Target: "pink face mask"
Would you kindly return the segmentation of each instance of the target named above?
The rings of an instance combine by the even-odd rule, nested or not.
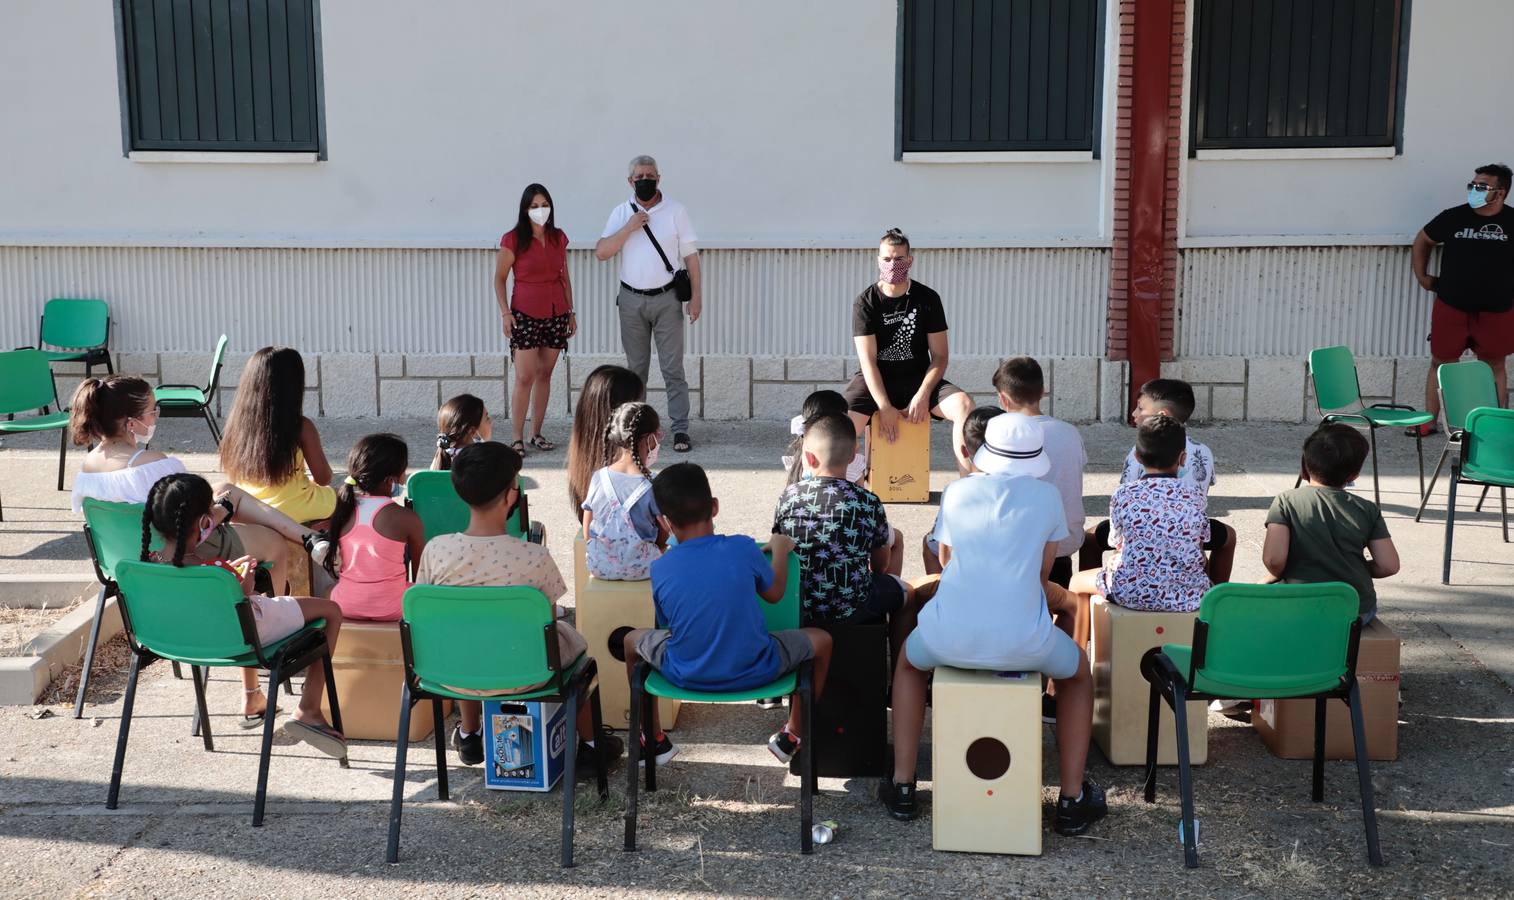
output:
[[[879,266],[880,280],[890,284],[901,284],[907,279],[911,264],[911,260],[907,257],[888,260],[879,259]]]

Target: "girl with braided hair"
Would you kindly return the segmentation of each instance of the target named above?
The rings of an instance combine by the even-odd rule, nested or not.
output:
[[[407,445],[395,434],[379,433],[362,437],[351,450],[347,462],[348,473],[339,491],[331,522],[331,533],[338,536],[341,560],[339,573],[328,556],[327,572],[339,578],[331,596],[349,620],[398,621],[402,612],[402,595],[409,584],[409,561],[419,559],[426,543],[420,515],[394,500],[405,484],[408,455]]]
[[[650,565],[666,547],[667,533],[659,523],[660,514],[651,490],[651,468],[655,463],[662,435],[659,416],[649,404],[629,401],[614,409],[604,433],[604,465],[592,474],[582,507],[587,569],[593,577],[609,580],[647,580],[650,576]]]
[[[186,565],[209,565],[234,573],[251,607],[260,644],[272,644],[296,632],[307,623],[323,617],[326,622],[324,629],[329,647],[335,645],[342,618],[340,608],[330,600],[310,597],[266,596],[256,593],[254,583],[257,560],[246,555],[230,561],[220,556],[206,560],[194,553],[197,547],[216,527],[212,511],[214,496],[210,484],[198,475],[178,472],[161,478],[150,489],[143,514],[141,560],[182,567]],[[320,708],[325,682],[323,666],[314,664],[306,669],[303,691],[296,714],[282,725],[288,734],[337,759],[347,756],[345,738],[328,724]],[[244,668],[243,672],[244,690],[249,696],[260,693],[257,668]],[[261,725],[262,715],[245,715],[241,724],[245,729]],[[157,551],[151,549],[155,531],[164,543]]]
[[[448,400],[440,407],[437,416],[436,452],[430,467],[432,471],[451,471],[453,458],[463,449],[473,444],[492,440],[492,420],[482,400],[472,394],[462,394]]]

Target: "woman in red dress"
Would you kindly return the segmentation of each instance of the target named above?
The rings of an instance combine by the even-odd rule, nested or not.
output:
[[[515,374],[514,389],[510,397],[513,434],[512,448],[524,453],[526,415],[529,406],[533,428],[529,442],[536,450],[549,451],[556,447],[540,433],[549,398],[551,376],[558,357],[577,330],[571,285],[566,264],[567,235],[556,228],[550,193],[542,184],[532,183],[522,192],[516,226],[502,237],[493,281],[505,335],[510,343]],[[514,292],[507,294],[507,280],[514,271]]]

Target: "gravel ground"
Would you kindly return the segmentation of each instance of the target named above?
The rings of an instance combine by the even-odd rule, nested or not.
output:
[[[1381,585],[1383,615],[1404,639],[1400,759],[1372,766],[1386,868],[1367,866],[1352,763],[1327,763],[1325,802],[1309,802],[1309,763],[1272,758],[1248,725],[1211,715],[1209,764],[1196,769],[1196,805],[1202,828],[1201,868],[1183,869],[1174,770],[1161,770],[1157,804],[1141,802],[1139,770],[1112,767],[1094,749],[1090,775],[1109,788],[1111,813],[1087,838],[1061,838],[1048,830],[1055,780],[1051,729],[1044,730],[1046,851],[1039,859],[942,853],[930,850],[929,751],[921,755],[927,814],[914,823],[896,824],[876,804],[871,783],[822,779],[815,815],[842,822],[837,840],[807,858],[797,855],[797,785],[761,746],[783,715],[746,706],[685,706],[676,735],[685,753],[659,775],[661,791],[643,797],[639,853],[620,852],[625,769],[612,772],[612,797],[601,806],[586,784],[579,788],[578,867],[563,872],[556,865],[560,796],[484,791],[479,769],[451,768],[452,802],[438,802],[431,751],[421,744],[410,755],[401,864],[382,863],[393,745],[354,741],[350,770],[280,737],[274,747],[267,826],[249,828],[258,739],[232,725],[239,700],[236,677],[222,672],[210,686],[217,752],[208,755],[188,732],[193,692],[160,664],[149,669],[139,690],[119,811],[102,809],[125,679],[107,674],[94,686],[84,720],[72,720],[62,704],[39,720],[31,708],[0,708],[0,896],[480,896],[892,896],[907,893],[989,896],[1084,894],[1123,896],[1514,896],[1514,650],[1507,613],[1510,557],[1491,516],[1461,513],[1454,588],[1439,585],[1441,512],[1413,524],[1414,466],[1411,442],[1386,439],[1383,504],[1406,564],[1404,574]],[[50,442],[24,438],[0,452],[6,521],[0,528],[0,565],[9,571],[87,571],[78,523],[49,481]],[[1197,436],[1214,447],[1222,476],[1211,502],[1240,532],[1236,580],[1257,579],[1262,517],[1273,493],[1289,486],[1305,428],[1234,426],[1203,429]],[[727,532],[763,533],[781,480],[774,459],[784,439],[781,425],[701,426],[694,458],[712,469]],[[570,524],[558,452],[529,457],[533,515],[547,523],[554,555],[568,572]],[[1130,431],[1093,425],[1083,430],[1089,446],[1088,510],[1106,505]],[[394,429],[410,440],[418,464],[430,433],[427,422],[321,422],[334,462],[367,430]],[[214,471],[203,427],[168,420],[159,439],[198,472]],[[893,507],[889,514],[914,543],[929,525],[935,507]],[[942,469],[931,480],[937,491],[953,477]],[[936,466],[949,458],[937,433]]]

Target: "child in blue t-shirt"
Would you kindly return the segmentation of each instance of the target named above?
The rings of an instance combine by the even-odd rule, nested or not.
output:
[[[653,597],[658,616],[666,628],[631,630],[623,639],[628,676],[633,676],[637,662],[644,659],[677,687],[703,691],[738,691],[762,686],[795,669],[808,660],[814,660],[814,694],[818,698],[822,692],[831,655],[831,637],[821,629],[807,628],[768,632],[762,611],[752,595],[774,604],[783,598],[787,585],[787,560],[795,545],[789,537],[776,534],[770,538],[771,563],[751,537],[716,534],[713,519],[719,508],[703,468],[689,462],[665,468],[654,480],[653,489],[663,526],[677,538],[677,544],[651,565]],[[769,750],[787,764],[799,750],[801,711],[798,695],[793,698],[789,723],[768,739]],[[659,729],[654,703],[652,729],[657,738],[655,752],[659,765],[672,759],[678,750]]]

